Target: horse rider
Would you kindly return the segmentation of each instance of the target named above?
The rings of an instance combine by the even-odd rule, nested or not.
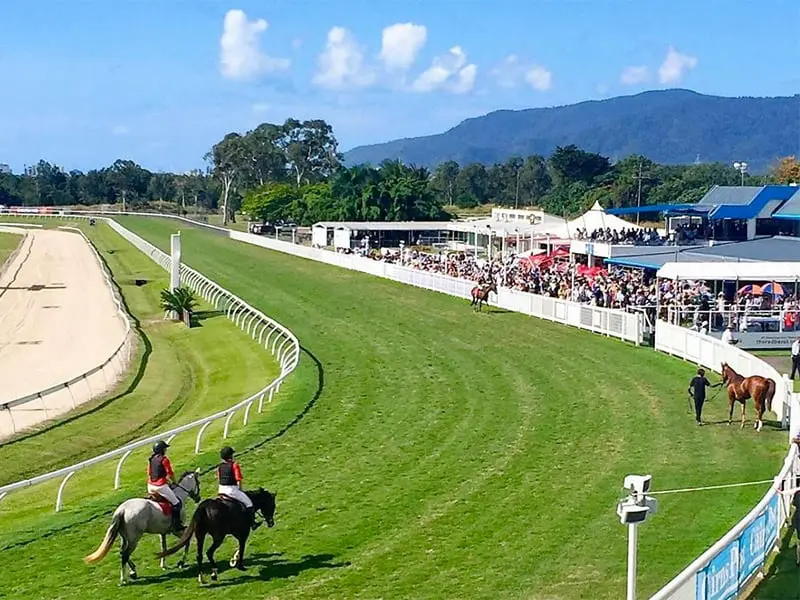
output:
[[[234,459],[234,455],[235,451],[230,446],[226,446],[221,449],[220,454],[222,461],[217,467],[216,474],[218,481],[218,494],[227,496],[241,503],[244,507],[249,518],[251,529],[254,531],[261,525],[255,521],[255,510],[252,502],[248,496],[241,490],[241,483],[243,479],[240,466]]]
[[[170,487],[169,482],[176,483],[171,463],[166,455],[166,451],[169,446],[165,441],[160,440],[152,446],[152,453],[148,461],[148,478],[147,489],[149,494],[157,494],[169,502],[172,506],[172,531],[178,535],[185,528],[181,521],[181,502]]]

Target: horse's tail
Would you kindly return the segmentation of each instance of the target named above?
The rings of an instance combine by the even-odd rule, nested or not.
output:
[[[195,531],[202,512],[202,504],[196,508],[196,509],[189,524],[176,544],[172,547],[164,551],[157,554],[158,559],[174,554],[189,544],[192,536]]]
[[[776,382],[771,378],[767,378],[767,390],[765,396],[765,407],[767,411],[772,411],[772,403],[776,390]]]
[[[123,512],[118,509],[114,514],[112,518],[112,522],[108,529],[102,542],[95,552],[83,558],[85,563],[90,564],[101,561],[110,551],[124,524]]]

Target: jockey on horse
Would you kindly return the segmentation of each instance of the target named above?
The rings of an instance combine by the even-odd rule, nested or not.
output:
[[[216,474],[219,484],[218,491],[218,495],[225,496],[237,501],[243,505],[249,520],[251,529],[254,531],[261,525],[255,521],[255,509],[251,500],[241,489],[241,483],[243,479],[240,466],[237,462],[233,460],[235,451],[230,446],[226,446],[221,449],[220,454],[222,461],[217,467]]]
[[[172,466],[166,455],[166,450],[170,445],[161,439],[153,445],[153,452],[148,460],[148,477],[147,490],[150,497],[157,502],[160,497],[172,504],[172,528],[174,533],[180,535],[184,528],[181,519],[181,502],[169,485],[170,481],[177,484]]]
[[[482,305],[484,302],[488,303],[489,292],[494,292],[496,296],[498,293],[496,283],[492,280],[489,284],[479,285],[472,288],[471,293],[472,301],[471,306],[477,305],[477,310],[482,310]]]

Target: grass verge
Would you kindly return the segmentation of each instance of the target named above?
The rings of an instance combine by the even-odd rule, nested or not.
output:
[[[0,232],[0,266],[1,268],[7,259],[22,240],[22,236],[15,234]]]

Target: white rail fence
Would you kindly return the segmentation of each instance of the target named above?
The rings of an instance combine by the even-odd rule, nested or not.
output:
[[[0,404],[0,417],[9,422],[12,435],[19,431],[14,414],[17,408],[24,406],[23,410],[28,414],[32,408],[43,411],[45,420],[64,412],[63,407],[70,406],[73,410],[78,405],[104,393],[111,389],[125,372],[129,363],[131,353],[135,344],[130,320],[121,297],[108,269],[94,246],[86,236],[78,229],[70,227],[59,227],[82,237],[87,244],[99,266],[109,293],[116,307],[116,313],[124,328],[124,333],[120,342],[108,357],[101,363],[67,381],[33,393]],[[76,401],[77,394],[81,402]],[[52,407],[48,411],[48,403]]]
[[[792,446],[773,484],[758,504],[724,536],[653,596],[650,600],[728,600],[739,597],[739,592],[762,572],[765,561],[777,548],[781,530],[791,510],[789,500],[777,491],[797,484],[800,477],[800,459],[797,447]],[[773,408],[782,422],[790,426],[790,436],[800,434],[800,395],[790,393],[788,381],[771,366],[754,356],[711,337],[658,320],[655,337],[656,349],[697,363],[718,372],[724,360],[745,377],[754,373],[771,377],[777,382]],[[303,246],[205,224],[178,216],[153,213],[125,213],[134,216],[167,217],[219,231],[231,239],[321,262],[468,299],[473,282],[372,260]],[[642,315],[572,303],[500,287],[497,303],[502,308],[590,330],[605,335],[640,343],[643,330]],[[138,246],[157,260],[158,250],[139,238],[144,245]]]
[[[56,497],[55,510],[60,511],[63,506],[65,488],[70,479],[79,471],[97,464],[117,460],[113,484],[115,490],[120,487],[123,465],[133,451],[151,444],[156,440],[165,439],[170,442],[179,434],[195,430],[194,453],[199,454],[203,435],[212,423],[224,420],[223,438],[228,437],[235,416],[240,415],[243,425],[247,425],[253,406],[262,413],[265,401],[271,402],[288,376],[297,366],[300,356],[300,343],[292,332],[240,298],[186,265],[181,265],[181,282],[192,289],[218,310],[224,310],[227,317],[277,358],[280,369],[279,375],[261,390],[228,408],[206,417],[143,439],[135,441],[87,460],[32,478],[0,486],[0,499],[15,491],[53,480],[61,480]],[[145,240],[109,218],[108,223],[114,230],[161,266],[169,271],[171,264],[170,257]]]
[[[649,600],[727,600],[738,598],[755,579],[762,576],[765,563],[771,554],[779,549],[781,532],[789,517],[791,506],[789,497],[779,494],[779,490],[796,486],[800,477],[800,462],[797,445],[792,444],[774,483],[758,504],[726,534],[653,596]],[[656,325],[656,349],[690,360],[718,372],[723,361],[727,362],[739,373],[746,376],[758,374],[776,379],[776,390],[773,406],[777,414],[780,409],[790,423],[790,438],[800,433],[800,395],[791,393],[788,382],[769,365],[756,357],[711,337],[659,320]]]

